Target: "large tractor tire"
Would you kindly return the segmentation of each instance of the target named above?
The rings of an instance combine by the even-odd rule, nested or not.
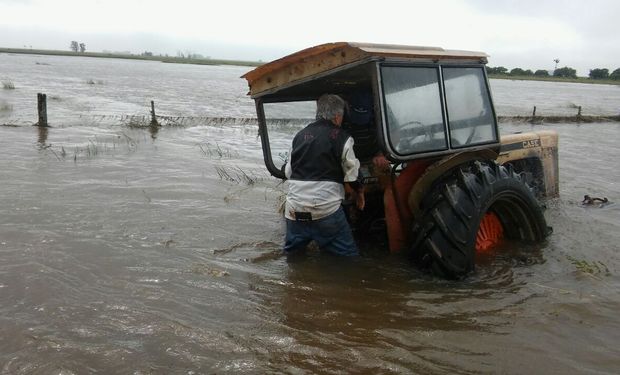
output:
[[[542,241],[549,232],[541,207],[530,189],[517,173],[510,167],[501,166],[492,161],[477,161],[452,170],[434,186],[420,204],[422,214],[414,224],[413,229],[412,255],[419,264],[446,278],[455,279],[461,278],[475,269],[476,253],[497,245],[504,238],[531,242]]]

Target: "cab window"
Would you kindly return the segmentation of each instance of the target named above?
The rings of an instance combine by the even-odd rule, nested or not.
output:
[[[451,147],[456,148],[488,143],[497,142],[497,138],[494,114],[492,110],[488,89],[482,68],[474,67],[443,67],[443,74]]]
[[[296,102],[287,102],[265,103],[263,105],[264,114],[270,141],[271,158],[275,167],[279,170],[288,161],[290,148],[294,137],[296,133],[310,123],[315,121],[316,111],[316,101],[298,101]]]
[[[441,92],[438,67],[382,66],[381,71],[381,77],[384,97],[388,139],[392,149],[398,154],[405,155],[424,152],[446,150],[448,146],[446,136],[442,106]]]

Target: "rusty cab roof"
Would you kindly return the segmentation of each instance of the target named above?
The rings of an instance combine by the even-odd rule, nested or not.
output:
[[[356,66],[368,61],[381,60],[414,61],[432,63],[444,62],[463,63],[477,63],[486,64],[488,55],[482,52],[454,50],[447,50],[437,47],[430,47],[363,43],[337,42],[314,46],[273,61],[260,66],[242,76],[247,80],[250,88],[249,94],[254,98],[258,98],[296,84],[327,75],[332,71],[348,66]]]

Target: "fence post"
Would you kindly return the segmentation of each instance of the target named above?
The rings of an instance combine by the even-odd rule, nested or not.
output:
[[[150,125],[152,126],[156,126],[159,125],[156,118],[155,110],[154,101],[151,101],[151,121]]]
[[[37,94],[38,106],[38,121],[37,126],[42,127],[48,127],[47,113],[46,94],[40,93]]]

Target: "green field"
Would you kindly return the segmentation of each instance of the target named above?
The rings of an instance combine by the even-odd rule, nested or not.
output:
[[[225,65],[248,66],[260,66],[262,62],[234,60],[210,59],[194,59],[177,57],[163,56],[148,56],[129,54],[91,52],[77,53],[72,51],[52,50],[31,49],[9,48],[0,48],[0,53],[27,54],[46,55],[69,56],[94,57],[99,58],[115,58],[141,60],[154,61],[159,61],[167,63],[178,63],[204,65]]]

